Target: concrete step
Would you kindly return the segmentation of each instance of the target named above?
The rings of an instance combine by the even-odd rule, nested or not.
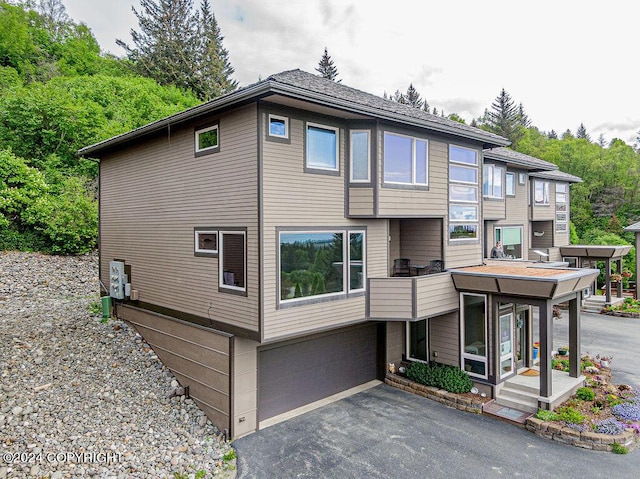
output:
[[[538,393],[537,389],[534,394],[531,391],[518,388],[513,388],[508,386],[504,386],[500,391],[498,395],[500,397],[506,397],[510,399],[515,399],[523,401],[537,404]]]
[[[525,400],[518,397],[509,395],[504,395],[502,392],[496,397],[495,402],[500,405],[522,411],[533,413],[537,412],[538,409],[537,404],[537,398],[528,398]]]
[[[516,379],[511,379],[504,383],[500,391],[512,391],[522,393],[529,396],[537,398],[539,395],[539,384],[531,384],[531,382],[523,383],[518,382],[516,377]]]

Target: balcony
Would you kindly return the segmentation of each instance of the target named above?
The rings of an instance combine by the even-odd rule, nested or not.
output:
[[[373,278],[368,278],[367,317],[372,320],[391,321],[416,321],[457,310],[459,306],[459,296],[455,289],[449,271],[421,276]]]

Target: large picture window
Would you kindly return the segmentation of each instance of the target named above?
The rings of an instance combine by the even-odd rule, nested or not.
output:
[[[482,295],[468,294],[461,294],[462,316],[461,314],[462,328],[462,363],[465,370],[471,376],[486,378],[488,377],[487,363],[487,319],[486,296]]]
[[[219,231],[219,264],[220,288],[239,291],[246,292],[246,233],[243,231]]]
[[[351,162],[350,166],[351,176],[350,178],[351,182],[370,182],[370,134],[368,130],[352,130],[350,138],[350,156]]]
[[[428,185],[428,144],[427,140],[386,132],[384,134],[384,182],[394,184],[419,185],[424,186]]]
[[[522,227],[496,227],[494,231],[495,241],[502,241],[504,252],[508,258],[521,259],[522,257]]]
[[[279,233],[280,251],[280,302],[297,301],[309,298],[364,291],[365,287],[366,242],[364,231],[313,231],[309,232],[283,231]]]
[[[311,123],[307,123],[306,138],[306,164],[307,168],[334,171],[339,171],[338,150],[338,129],[332,127]]]
[[[493,165],[485,165],[483,169],[483,195],[489,198],[504,199],[503,178],[504,169]]]

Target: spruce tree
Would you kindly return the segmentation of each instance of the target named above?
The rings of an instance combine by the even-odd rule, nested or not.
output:
[[[394,94],[391,96],[391,100],[396,102],[398,103],[405,104],[407,103],[406,98],[399,90],[396,90]]]
[[[558,136],[554,129],[552,129],[547,135],[548,138],[551,139],[558,139]]]
[[[523,137],[525,128],[522,124],[522,119],[520,115],[520,108],[516,105],[507,91],[503,88],[492,104],[491,109],[485,115],[484,121],[489,130],[510,140],[514,145]]]
[[[590,135],[588,134],[586,129],[583,123],[581,123],[576,132],[576,138],[583,139],[585,139],[590,142]]]
[[[420,109],[423,107],[423,101],[420,94],[415,88],[411,82],[407,89],[405,97],[406,99],[406,103],[410,106]]]
[[[322,77],[330,80],[335,81],[338,75],[338,71],[333,61],[328,53],[327,47],[325,47],[324,52],[318,64],[316,70]],[[338,83],[342,80],[337,80]]]

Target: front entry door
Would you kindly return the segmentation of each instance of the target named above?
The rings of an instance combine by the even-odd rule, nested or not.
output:
[[[517,311],[515,318],[515,325],[516,355],[516,370],[526,367],[527,346],[528,314],[527,310]]]

